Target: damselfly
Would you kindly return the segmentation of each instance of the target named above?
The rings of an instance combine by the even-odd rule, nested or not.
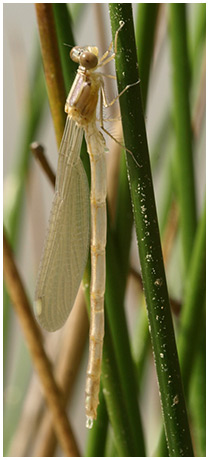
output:
[[[99,93],[101,97],[101,125],[104,130],[102,116],[102,106],[108,107],[114,103],[115,99],[108,104],[105,98],[103,73],[94,71],[114,59],[117,48],[117,36],[124,23],[121,23],[115,37],[115,52],[111,54],[113,43],[98,61],[98,48],[89,46],[73,48],[70,53],[71,59],[79,64],[75,79],[66,101],[65,110],[67,114],[66,124],[59,152],[58,166],[55,191],[44,248],[40,264],[35,294],[35,300],[34,304],[35,314],[42,327],[49,331],[54,331],[63,326],[73,305],[83,274],[87,260],[90,236],[89,191],[87,177],[80,156],[81,144],[84,130],[91,167],[91,192],[90,197],[91,209],[91,311],[89,357],[86,382],[86,401],[85,405],[87,418],[86,427],[91,428],[97,415],[98,398],[99,392],[104,330],[104,300],[106,272],[105,267],[106,229],[106,196],[107,192],[106,179],[105,141],[103,136],[96,126],[96,110]],[[116,99],[128,88],[126,87]],[[105,76],[115,78],[110,75]]]

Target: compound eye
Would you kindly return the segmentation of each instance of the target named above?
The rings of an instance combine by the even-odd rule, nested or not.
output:
[[[79,64],[80,62],[80,56],[82,51],[80,47],[76,46],[75,48],[74,46],[70,52],[70,58],[75,62]]]
[[[88,51],[84,51],[80,56],[80,62],[81,66],[87,69],[92,69],[96,67],[98,63],[98,61],[97,56],[93,53]]]

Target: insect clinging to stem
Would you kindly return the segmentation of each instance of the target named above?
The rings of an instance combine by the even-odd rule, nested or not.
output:
[[[66,101],[65,108],[67,115],[66,123],[59,152],[55,191],[50,214],[49,223],[38,273],[35,295],[34,308],[36,317],[41,326],[49,331],[54,331],[63,326],[73,306],[87,261],[90,235],[89,196],[89,189],[86,174],[80,156],[81,143],[84,131],[91,168],[91,191],[90,195],[91,209],[91,290],[90,294],[91,312],[89,343],[89,357],[86,381],[86,400],[85,405],[87,421],[86,426],[91,428],[97,416],[97,408],[99,401],[99,393],[104,330],[104,299],[106,274],[105,263],[106,231],[106,199],[107,189],[106,176],[105,141],[96,124],[96,110],[99,93],[101,97],[100,122],[101,128],[112,137],[103,126],[102,111],[102,106],[109,107],[133,84],[128,86],[114,99],[108,103],[106,99],[104,88],[104,75],[96,70],[113,60],[117,51],[117,44],[118,34],[125,23],[121,22],[115,36],[114,49],[112,54],[113,42],[99,60],[98,58],[98,48],[90,46],[72,48],[70,55],[71,59],[79,64],[76,76]],[[110,74],[105,77],[116,78]]]

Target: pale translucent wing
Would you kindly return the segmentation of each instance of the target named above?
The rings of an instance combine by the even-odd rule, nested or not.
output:
[[[68,118],[60,149],[57,174],[56,189],[49,220],[49,225],[45,241],[42,257],[40,264],[35,294],[35,299],[34,306],[35,314],[40,325],[49,331],[54,331],[60,328],[65,322],[74,303],[75,299],[83,274],[87,260],[89,244],[89,189],[86,174],[79,156],[83,134],[81,129],[73,122]]]

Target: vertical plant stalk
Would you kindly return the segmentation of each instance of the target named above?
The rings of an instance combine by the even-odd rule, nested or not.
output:
[[[194,440],[196,451],[196,457],[206,457],[206,325],[205,310],[203,315],[202,315],[200,328],[196,343],[198,351],[195,362],[194,370],[192,374],[190,396],[190,402],[191,412],[193,424],[193,430]]]
[[[53,9],[54,17],[56,28],[59,48],[59,52],[62,66],[64,80],[65,82],[66,93],[68,93],[71,86],[73,82],[77,68],[77,64],[70,59],[69,52],[71,48],[68,47],[74,47],[75,43],[72,30],[72,21],[70,13],[66,3],[52,3]]]
[[[12,303],[21,324],[32,359],[39,376],[47,403],[52,415],[54,424],[54,428],[63,450],[67,456],[80,456],[78,448],[65,411],[61,393],[54,379],[50,363],[43,347],[39,329],[32,314],[22,283],[13,258],[11,250],[5,235],[4,236],[4,277]]]
[[[116,237],[118,248],[118,252],[121,262],[121,276],[123,276],[124,282],[124,289],[129,266],[129,255],[133,223],[133,216],[131,208],[131,204],[130,193],[127,176],[127,172],[124,155],[123,154],[121,164],[117,209],[117,215],[115,229]],[[158,13],[158,4],[150,4],[140,3],[138,4],[137,23],[136,35],[137,43],[138,55],[139,69],[143,69],[144,80],[141,88],[144,106],[145,111],[146,109],[147,95],[148,89],[150,68],[154,45],[154,38]]]
[[[132,357],[127,324],[124,308],[124,296],[125,290],[122,284],[123,280],[120,273],[120,262],[110,227],[108,222],[107,227],[107,252],[106,259],[107,263],[106,282],[105,302],[108,320],[109,324],[119,372],[123,394],[124,401],[127,412],[127,418],[126,423],[130,427],[132,439],[131,441],[136,455],[145,456],[144,437],[138,403],[138,390],[135,369]]]
[[[186,4],[171,3],[170,6],[170,29],[173,71],[173,93],[174,117],[176,133],[177,149],[177,173],[176,177],[179,195],[180,213],[185,271],[187,271],[191,256],[196,229],[196,204],[192,144],[193,140],[192,135],[189,94],[191,77],[190,73],[187,43],[186,10]]]
[[[57,143],[58,147],[59,147],[61,141],[65,123],[65,119],[66,117],[63,109],[65,102],[66,95],[65,90],[65,86],[61,66],[55,24],[53,14],[52,4],[38,3],[36,6],[36,13],[39,30],[43,62],[50,105],[55,131]]]
[[[41,169],[42,168],[53,187],[55,187],[55,182],[56,178],[54,173],[51,167],[48,162],[44,152],[44,149],[42,145],[36,142],[32,142],[30,146],[31,151],[34,156],[39,164],[40,164]]]
[[[144,107],[144,111],[146,109],[149,80],[150,68],[154,44],[155,28],[156,23],[160,4],[154,3],[139,3],[138,6],[137,17],[136,38],[136,42],[138,46],[138,55],[139,69],[141,80],[141,89]]]
[[[143,281],[146,299],[151,337],[157,373],[166,435],[170,456],[193,456],[193,452],[183,392],[178,359],[165,276],[155,203],[146,133],[139,84],[126,91],[120,99],[120,103],[125,143],[127,147],[133,153],[134,159],[128,152],[126,156],[129,181],[141,264]],[[116,58],[117,79],[119,92],[129,84],[139,81],[133,23],[132,12],[130,4],[110,4],[110,13],[113,37],[121,21],[126,22],[119,34],[118,43],[118,52]]]
[[[131,240],[133,221],[133,216],[131,206],[130,192],[128,183],[126,166],[125,161],[125,156],[123,155],[121,164],[120,177],[120,182],[117,207],[117,217],[115,231],[115,235],[117,243],[117,247],[118,257],[121,261],[120,275],[122,285],[126,286],[126,278],[129,265],[129,253]],[[149,77],[152,58],[154,45],[154,39],[158,14],[158,5],[142,3],[138,4],[136,31],[136,35],[140,73],[143,69],[143,81],[142,92],[144,108],[146,108],[147,95],[149,82]],[[140,324],[137,328],[137,335],[141,338],[135,341],[136,343],[134,356],[136,357],[138,382],[140,386],[147,354],[149,348],[150,340],[148,328],[147,314],[144,310],[140,316]],[[142,281],[140,276],[141,291],[142,289]]]
[[[196,339],[197,335],[201,333],[200,328],[200,324],[202,327],[205,303],[206,287],[206,210],[204,205],[203,213],[198,226],[198,228],[195,239],[194,246],[190,262],[190,267],[187,280],[184,304],[182,309],[181,318],[181,326],[178,341],[178,349],[185,394],[188,396],[188,389],[191,378],[191,375],[195,358],[198,353]]]

